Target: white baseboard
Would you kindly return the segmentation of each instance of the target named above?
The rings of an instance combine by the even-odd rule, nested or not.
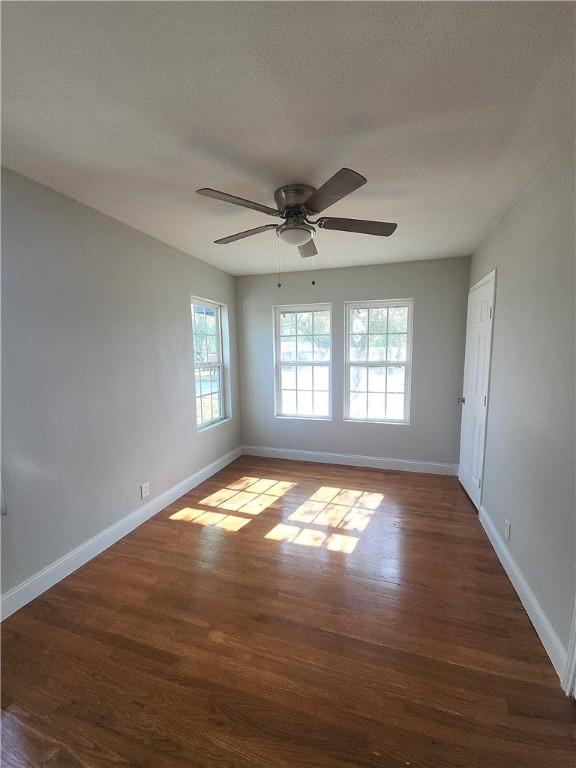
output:
[[[439,463],[427,461],[415,461],[399,459],[313,451],[308,451],[293,449],[281,449],[262,446],[242,446],[242,454],[260,457],[275,458],[321,463],[327,463],[384,469],[433,474],[452,475],[457,475],[459,465]]]
[[[238,447],[177,484],[118,521],[4,594],[1,599],[0,615],[3,620],[80,567],[193,488],[201,483],[236,459],[242,454],[242,449]]]
[[[493,523],[485,508],[481,505],[479,513],[479,519],[497,555],[520,599],[554,667],[561,681],[564,682],[568,655],[566,649],[555,631],[543,609]]]

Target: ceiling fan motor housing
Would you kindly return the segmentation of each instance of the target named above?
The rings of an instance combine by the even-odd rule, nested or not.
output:
[[[297,209],[302,207],[305,202],[316,189],[312,186],[304,184],[295,183],[278,187],[274,193],[274,199],[278,209],[282,212],[288,211],[291,209]]]

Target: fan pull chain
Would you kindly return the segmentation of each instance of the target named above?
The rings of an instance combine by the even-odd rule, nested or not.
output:
[[[278,274],[278,278],[277,287],[280,288],[282,287],[281,280],[281,274],[280,253],[280,239],[277,234],[277,252]]]
[[[315,255],[313,255],[312,258],[312,283],[311,281],[312,286],[315,286],[316,285],[315,276]]]

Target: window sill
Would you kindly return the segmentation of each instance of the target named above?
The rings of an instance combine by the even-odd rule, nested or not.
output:
[[[309,416],[291,415],[285,415],[275,414],[274,418],[278,419],[287,420],[312,421],[319,421],[328,422],[332,421],[332,416],[324,417]]]
[[[354,423],[359,424],[377,424],[381,425],[402,426],[410,426],[411,424],[410,420],[404,421],[387,420],[383,419],[356,419],[348,417],[344,418],[344,422]]]
[[[203,432],[208,431],[221,425],[228,423],[232,421],[232,417],[226,417],[210,423],[203,425],[197,425],[197,432]]]

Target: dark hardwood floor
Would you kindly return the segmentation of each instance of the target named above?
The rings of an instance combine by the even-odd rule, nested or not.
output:
[[[264,767],[550,768],[576,766],[575,706],[563,695],[553,668],[477,520],[476,513],[455,478],[243,457],[198,487],[3,623],[3,767],[53,766]]]

